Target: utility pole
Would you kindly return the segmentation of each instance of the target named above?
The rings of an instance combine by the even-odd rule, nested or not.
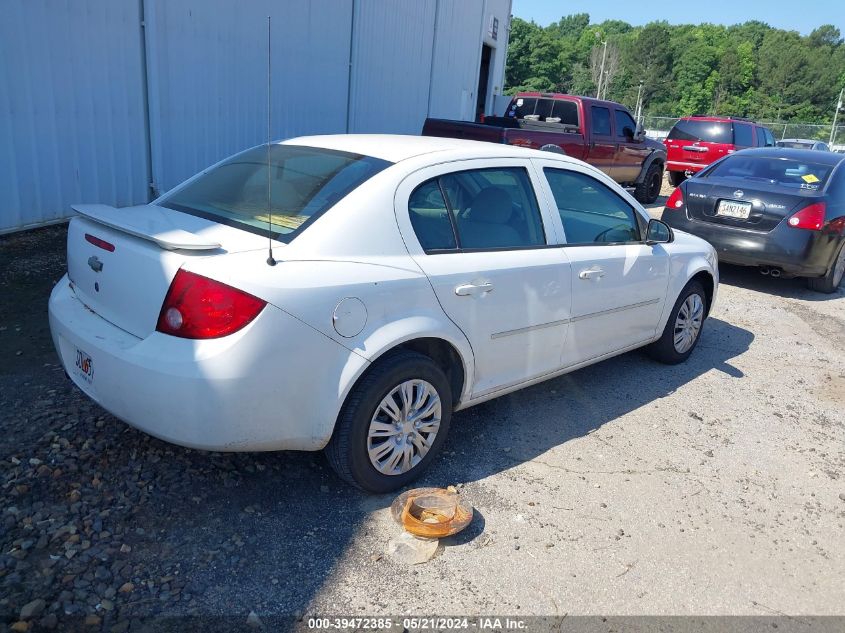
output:
[[[843,93],[845,93],[845,86],[840,92],[836,108],[834,114],[833,122],[830,135],[829,141],[829,145],[832,145],[835,139],[836,133],[836,127],[838,115],[839,111],[843,108]]]
[[[597,92],[597,98],[602,100],[602,93],[604,85],[605,73],[605,67],[607,47],[608,43],[606,39],[602,42],[603,46],[603,50],[601,63],[599,76],[599,80]]]
[[[636,104],[635,113],[635,121],[638,125],[641,124],[642,110],[642,93],[644,85],[644,81],[640,81],[639,84]]]

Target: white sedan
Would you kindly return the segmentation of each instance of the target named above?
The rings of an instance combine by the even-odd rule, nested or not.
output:
[[[186,446],[219,451],[324,450],[340,477],[368,491],[384,492],[406,485],[431,463],[445,439],[453,412],[644,345],[656,359],[672,364],[685,360],[695,347],[719,286],[716,252],[705,242],[652,219],[632,197],[597,169],[564,156],[503,145],[450,139],[379,135],[341,135],[300,138],[250,149],[212,166],[148,205],[119,209],[102,205],[78,205],[68,232],[68,273],[54,288],[49,304],[51,335],[68,375],[85,393],[118,418],[163,440]]]

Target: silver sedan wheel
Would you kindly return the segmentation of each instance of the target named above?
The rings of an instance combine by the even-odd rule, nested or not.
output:
[[[440,426],[442,413],[441,399],[434,387],[426,380],[412,379],[399,384],[386,395],[376,409],[369,426],[367,440],[367,449],[370,461],[379,472],[386,475],[399,475],[407,472],[420,463],[432,446]]]
[[[686,299],[682,305],[676,318],[674,330],[674,347],[677,353],[682,354],[686,353],[694,344],[700,332],[703,320],[704,312],[704,306],[701,297],[697,294],[691,294]]]

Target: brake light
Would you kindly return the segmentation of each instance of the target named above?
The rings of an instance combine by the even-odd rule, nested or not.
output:
[[[677,187],[672,193],[666,203],[666,208],[671,209],[676,209],[681,208],[684,204],[683,193],[680,187]]]
[[[109,252],[114,252],[116,247],[112,244],[102,239],[87,233],[85,233],[85,240],[92,244]]]
[[[824,224],[826,212],[826,206],[824,202],[817,202],[805,207],[789,218],[788,225],[794,228],[798,228],[812,230],[820,230]]]
[[[180,269],[174,277],[163,303],[156,328],[159,332],[183,338],[194,339],[207,339],[223,337],[242,329],[256,317],[266,305],[265,301],[230,286],[191,272]]]

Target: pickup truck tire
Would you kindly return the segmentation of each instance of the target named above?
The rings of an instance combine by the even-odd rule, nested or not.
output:
[[[562,155],[566,155],[566,153],[560,146],[553,144],[547,144],[540,147],[540,151],[546,151]]]
[[[658,197],[662,188],[663,172],[662,164],[653,161],[649,166],[645,175],[642,181],[635,186],[634,197],[640,202],[646,204],[652,204]]]
[[[668,171],[669,181],[672,186],[676,187],[686,180],[686,176],[684,172],[674,171]]]

